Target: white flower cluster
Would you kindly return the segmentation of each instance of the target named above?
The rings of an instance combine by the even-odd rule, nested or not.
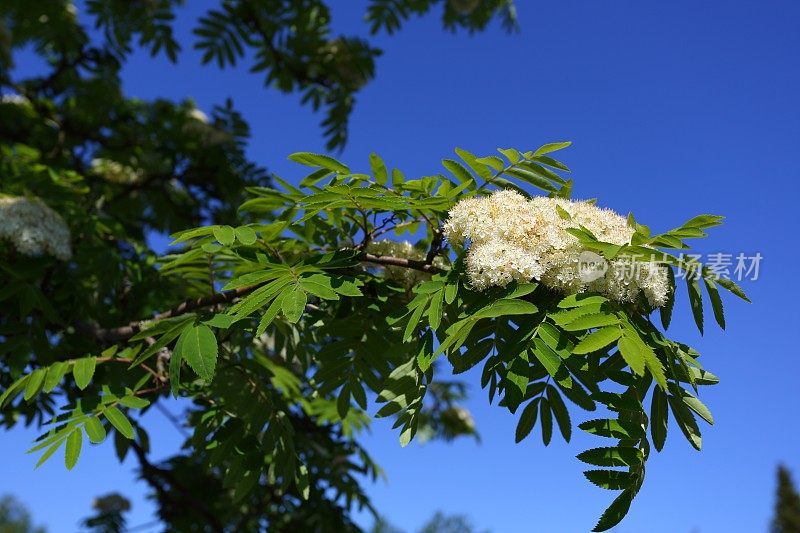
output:
[[[375,255],[383,255],[421,261],[425,259],[426,253],[416,247],[408,241],[394,241],[386,239],[371,242],[367,247],[366,251]],[[424,281],[430,278],[430,274],[420,271],[398,266],[387,265],[382,267],[385,271],[388,278],[398,282],[407,288],[411,288],[419,282]],[[434,266],[444,267],[444,260],[440,257],[436,257],[433,262]]]
[[[610,210],[597,207],[590,202],[542,197],[527,198],[512,190],[502,190],[483,198],[467,198],[457,203],[451,210],[444,228],[447,240],[456,244],[469,239],[470,245],[466,259],[468,277],[476,289],[483,290],[491,286],[505,286],[513,280],[522,281],[538,280],[546,286],[566,294],[588,291],[601,293],[618,302],[636,302],[640,294],[644,294],[651,306],[661,306],[666,302],[669,286],[666,267],[652,263],[638,263],[631,269],[631,262],[620,258],[609,261],[605,272],[586,281],[580,270],[581,254],[586,252],[577,238],[565,230],[585,226],[601,241],[621,245],[630,243],[634,231],[625,218]],[[558,208],[569,214],[563,217]]]
[[[96,158],[91,160],[91,169],[93,173],[112,183],[121,184],[134,184],[142,180],[144,174],[141,169],[135,169],[131,167],[109,159],[101,158]]]
[[[0,104],[15,105],[22,106],[26,106],[30,104],[28,98],[23,95],[14,93],[12,94],[4,94],[0,95]]]
[[[30,256],[40,256],[47,253],[63,261],[69,260],[71,256],[70,233],[65,221],[59,215],[40,200],[20,197],[0,197],[0,239],[10,241],[19,253]]]

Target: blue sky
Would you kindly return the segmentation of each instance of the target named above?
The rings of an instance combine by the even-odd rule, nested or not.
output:
[[[684,292],[680,293],[671,335],[698,347],[706,367],[721,377],[721,385],[703,391],[702,398],[717,418],[715,427],[704,426],[704,451],[696,453],[672,424],[665,451],[651,455],[646,483],[618,532],[696,532],[765,531],[772,511],[776,464],[786,462],[800,482],[800,436],[795,409],[800,405],[797,298],[796,216],[800,171],[796,156],[800,138],[799,3],[793,0],[690,2],[593,1],[518,2],[522,33],[507,36],[497,27],[473,36],[443,33],[436,15],[412,21],[398,35],[376,39],[386,52],[377,62],[378,77],[359,94],[348,146],[339,157],[354,168],[367,169],[371,150],[409,175],[438,172],[440,158],[449,157],[455,145],[486,155],[498,147],[534,148],[545,142],[571,140],[575,144],[561,156],[573,169],[576,198],[598,197],[601,203],[664,231],[699,213],[723,214],[727,221],[699,246],[700,252],[763,254],[759,280],[743,283],[754,304],[727,298],[728,332],[711,325],[703,338],[694,330]],[[586,483],[574,455],[599,441],[577,433],[570,444],[541,445],[538,430],[519,446],[514,444],[515,417],[488,403],[475,374],[467,376],[473,396],[469,404],[484,440],[416,445],[401,449],[389,422],[376,422],[365,444],[388,474],[388,482],[368,487],[375,504],[395,525],[413,531],[437,509],[470,515],[476,525],[498,532],[535,531],[587,532],[614,495]],[[264,89],[261,78],[240,70],[201,69],[196,53],[184,52],[177,67],[138,53],[124,70],[126,92],[137,97],[193,98],[204,110],[230,96],[252,124],[251,157],[283,176],[294,179],[302,173],[285,159],[291,152],[324,150],[317,117],[296,98]],[[75,532],[78,519],[88,513],[92,497],[114,489],[134,499],[130,526],[150,521],[153,508],[143,497],[146,487],[132,482],[130,462],[118,466],[111,443],[87,450],[73,473],[53,460],[31,475],[35,458],[23,454],[35,432],[16,429],[0,438],[0,492],[15,492],[51,532]],[[365,34],[364,2],[332,2],[336,30]],[[181,438],[158,411],[148,417],[156,454],[172,453]],[[209,2],[194,1],[179,20],[179,36],[188,37],[190,24]],[[576,421],[586,417],[573,410]]]

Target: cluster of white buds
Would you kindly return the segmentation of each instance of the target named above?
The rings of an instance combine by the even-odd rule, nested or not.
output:
[[[577,237],[567,232],[568,228],[586,227],[600,241],[619,245],[630,244],[634,231],[625,218],[610,210],[597,207],[592,202],[543,197],[526,198],[514,190],[502,190],[482,198],[472,197],[460,201],[449,211],[449,218],[444,228],[447,241],[458,243],[468,240],[470,245],[466,259],[467,273],[473,287],[481,291],[491,286],[505,286],[512,281],[539,281],[546,286],[563,293],[598,292],[618,302],[636,302],[642,293],[652,307],[658,307],[666,302],[669,289],[668,273],[666,267],[650,262],[637,263],[631,268],[631,261],[623,257],[606,262],[605,271],[587,278],[580,269],[582,256],[587,252]]]
[[[0,239],[11,242],[18,252],[24,255],[37,257],[47,253],[63,261],[69,260],[71,256],[70,232],[63,218],[40,200],[21,197],[0,197]]]
[[[370,254],[388,256],[421,261],[425,259],[426,253],[408,241],[396,241],[385,239],[370,242],[366,249]],[[405,287],[410,288],[414,286],[419,282],[430,279],[430,274],[420,271],[398,266],[387,265],[382,267],[386,273],[387,278],[396,281]],[[440,257],[436,257],[433,262],[434,266],[440,267],[444,267],[444,260]]]
[[[23,95],[18,94],[14,93],[0,95],[0,104],[12,105],[23,106],[27,106],[31,104],[28,98]]]
[[[95,174],[112,183],[128,185],[140,182],[144,176],[144,172],[140,169],[135,169],[132,167],[109,159],[101,158],[96,158],[91,160],[91,171]]]

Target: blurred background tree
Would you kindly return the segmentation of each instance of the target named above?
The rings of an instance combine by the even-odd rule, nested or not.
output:
[[[44,528],[34,526],[30,515],[27,509],[11,495],[5,495],[0,498],[0,533],[47,533]]]
[[[787,468],[780,464],[777,470],[777,482],[775,513],[771,527],[771,533],[800,533],[800,496],[792,480],[791,475]]]

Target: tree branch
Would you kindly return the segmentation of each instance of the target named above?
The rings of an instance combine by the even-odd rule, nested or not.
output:
[[[215,515],[201,502],[195,499],[189,490],[178,481],[171,471],[154,465],[148,459],[144,450],[136,441],[132,441],[130,445],[139,461],[142,477],[151,485],[161,498],[173,502],[177,499],[197,511],[199,515],[203,516],[212,531],[222,533],[224,528]],[[165,481],[168,488],[164,486]]]
[[[370,253],[363,253],[358,257],[361,261],[390,266],[397,266],[430,273],[440,273],[446,271],[440,268],[421,260],[415,260],[390,256],[386,256],[382,255],[378,256]]]
[[[182,315],[191,311],[224,303],[230,303],[237,299],[250,293],[262,285],[252,285],[217,293],[211,296],[186,300],[169,310],[142,321],[133,322],[127,325],[113,328],[104,328],[83,322],[75,322],[75,327],[80,331],[91,336],[101,342],[119,341],[128,339],[142,330],[143,325],[151,321],[157,321]],[[424,261],[381,255],[376,255],[364,252],[357,256],[357,260],[381,265],[402,267],[429,273],[440,273],[446,271]]]

